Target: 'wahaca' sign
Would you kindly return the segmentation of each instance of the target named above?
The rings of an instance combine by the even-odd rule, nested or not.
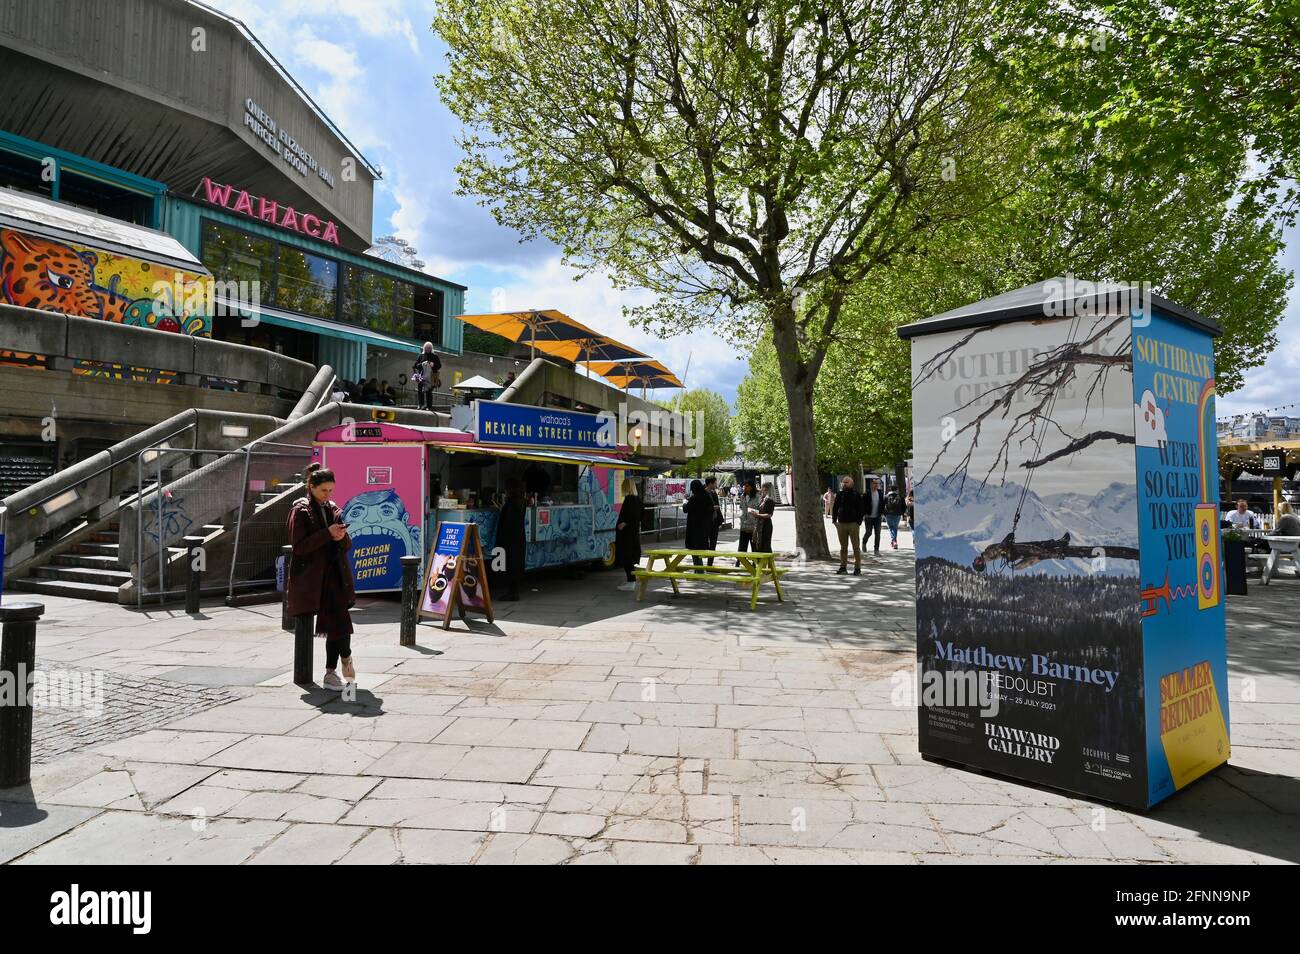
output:
[[[243,214],[255,219],[317,239],[339,245],[338,226],[331,220],[324,220],[311,213],[300,212],[287,205],[281,205],[275,201],[251,194],[246,190],[238,190],[234,186],[215,182],[208,177],[202,177],[201,186],[206,201],[236,213]]]

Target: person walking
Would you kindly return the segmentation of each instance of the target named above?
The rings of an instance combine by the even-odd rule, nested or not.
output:
[[[687,514],[684,545],[687,550],[711,550],[710,539],[712,531],[715,500],[706,490],[703,481],[696,479],[690,483],[690,494],[683,506],[683,512]],[[698,569],[702,566],[702,558],[693,555],[692,560]],[[702,572],[702,568],[695,571]]]
[[[524,577],[526,562],[526,513],[523,483],[516,478],[507,483],[506,496],[499,511],[494,546],[502,549],[505,559],[505,565],[501,601],[517,601],[519,597],[519,587]]]
[[[745,552],[750,550],[754,538],[756,519],[750,508],[757,509],[760,500],[753,481],[746,481],[741,494],[738,499],[740,511],[738,552]],[[740,562],[738,558],[736,563],[739,567]]]
[[[709,550],[716,550],[720,531],[723,522],[720,500],[717,490],[717,476],[710,476],[704,480],[705,489],[713,499],[714,511],[710,527]],[[709,557],[706,563],[710,566],[714,566],[714,557]]]
[[[414,362],[412,377],[417,386],[417,407],[424,410],[433,411],[433,391],[442,386],[439,374],[441,367],[441,361],[431,342],[425,341],[421,353]]]
[[[822,497],[825,517],[832,518],[834,502],[837,494],[833,487],[828,485],[826,490]]]
[[[881,524],[884,511],[884,496],[880,489],[880,481],[874,478],[869,481],[869,487],[863,502],[864,525],[863,546],[865,550],[866,539],[874,534],[874,553],[878,554],[880,548]]]
[[[642,518],[644,508],[634,480],[626,476],[621,485],[621,491],[624,496],[616,527],[616,557],[626,576],[626,581],[617,588],[621,590],[634,590],[636,583],[634,573],[641,556],[641,545],[640,541]]]
[[[898,535],[899,523],[903,513],[904,506],[897,490],[891,490],[885,494],[884,511],[885,520],[889,529],[891,549],[898,549]]]
[[[289,513],[287,531],[292,550],[286,584],[287,613],[291,616],[315,615],[315,633],[326,640],[326,671],[321,684],[327,689],[342,690],[345,680],[352,684],[356,677],[350,641],[353,630],[349,610],[355,603],[354,581],[347,555],[353,545],[338,507],[330,498],[335,486],[335,474],[313,462],[304,473],[306,496],[295,501]],[[342,680],[335,669],[342,663]]]
[[[908,530],[915,533],[914,493],[909,491],[906,498],[906,515]]]
[[[770,482],[764,482],[761,487],[761,496],[758,506],[749,511],[755,518],[755,525],[753,551],[768,553],[772,552],[772,541],[773,531],[772,520],[776,505],[773,495],[775,486]]]
[[[843,478],[840,491],[836,494],[832,507],[832,520],[836,529],[840,546],[841,563],[836,573],[838,575],[847,573],[847,551],[851,541],[854,557],[854,566],[853,575],[861,575],[861,554],[859,536],[860,525],[863,518],[863,499],[854,488],[853,478],[847,476]]]

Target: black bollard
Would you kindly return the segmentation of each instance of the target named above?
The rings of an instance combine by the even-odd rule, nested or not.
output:
[[[300,686],[312,685],[314,624],[314,614],[296,616],[294,644],[294,683]]]
[[[202,575],[202,570],[196,567],[197,557],[203,553],[203,537],[188,536],[184,538],[187,547],[189,562],[185,600],[185,613],[190,614],[198,614],[200,610]]]
[[[287,632],[293,632],[295,628],[295,622],[288,612],[288,582],[289,566],[292,556],[292,546],[287,544],[281,547],[281,552],[284,558],[284,569],[283,573],[284,583],[284,590],[282,596],[282,629]]]
[[[420,591],[420,583],[418,571],[421,560],[420,556],[402,556],[401,561],[403,575],[401,616],[399,644],[403,646],[415,646],[416,627],[418,620],[418,602]]]
[[[35,666],[36,625],[44,610],[43,604],[28,602],[11,602],[0,606],[0,678],[14,687],[16,695],[12,705],[0,705],[0,789],[27,785],[30,781],[33,716],[28,690],[30,677]]]

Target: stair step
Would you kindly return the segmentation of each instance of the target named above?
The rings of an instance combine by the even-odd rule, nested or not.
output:
[[[39,578],[73,582],[94,583],[117,587],[131,579],[130,573],[124,570],[46,565],[35,568],[35,576]]]
[[[118,587],[89,583],[33,578],[11,580],[9,586],[15,590],[112,603],[118,603]]]
[[[96,555],[72,553],[65,553],[54,557],[48,565],[71,567],[99,568],[116,570],[120,568],[116,556],[104,555]]]
[[[83,542],[75,545],[72,549],[73,553],[79,555],[100,555],[111,556],[115,558],[119,551],[119,543],[112,543]]]

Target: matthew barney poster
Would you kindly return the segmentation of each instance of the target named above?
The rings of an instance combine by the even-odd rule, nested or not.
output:
[[[1212,370],[1209,336],[1162,321],[1139,329],[1127,313],[1114,312],[950,330],[913,339],[918,659],[921,675],[920,747],[923,754],[1144,808],[1216,764],[1198,748],[1179,779],[1182,754],[1166,763],[1160,725],[1193,713],[1208,719],[1201,688],[1207,678],[1183,650],[1151,653],[1163,630],[1196,608],[1194,567],[1196,547],[1188,482],[1215,453],[1177,457],[1197,442],[1198,402]],[[1161,342],[1180,333],[1202,358],[1158,373],[1188,378],[1185,384],[1153,383],[1153,369],[1134,357],[1135,334]],[[1201,619],[1219,639],[1219,651],[1198,654],[1222,662],[1222,606],[1215,604],[1219,620]],[[1176,474],[1159,485],[1161,500],[1149,498],[1147,473]],[[979,686],[974,697],[955,697],[961,678]],[[1160,698],[1175,700],[1178,715],[1162,712]],[[1217,572],[1217,517],[1210,526]],[[1152,615],[1152,593],[1160,604],[1164,620]],[[1214,501],[1216,485],[1195,490]],[[1181,734],[1175,750],[1191,752]]]
[[[400,591],[402,584],[401,556],[422,556],[421,524],[424,477],[424,447],[419,445],[354,445],[324,448],[324,466],[336,472],[335,498],[354,545],[349,555],[357,592]]]

